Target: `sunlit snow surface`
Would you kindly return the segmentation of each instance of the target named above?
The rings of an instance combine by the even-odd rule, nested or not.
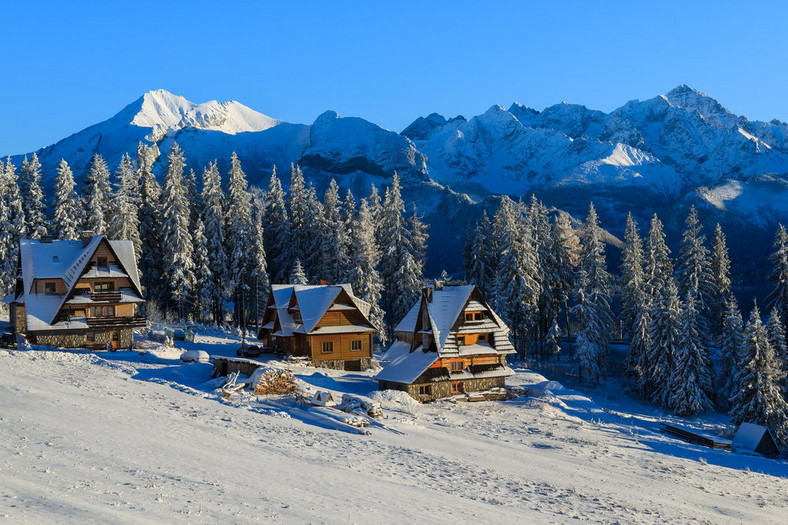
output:
[[[308,408],[288,398],[240,396],[225,401],[209,364],[183,364],[177,359],[183,349],[201,349],[215,355],[232,355],[240,339],[219,333],[198,333],[195,343],[181,343],[181,350],[146,342],[143,352],[100,353],[0,349],[0,516],[12,522],[197,522],[202,523],[269,522],[384,523],[424,522],[557,523],[579,518],[598,522],[651,523],[655,522],[778,523],[784,520],[788,500],[787,463],[709,449],[675,440],[659,433],[659,420],[676,421],[657,408],[632,401],[611,381],[588,396],[523,368],[506,382],[529,387],[535,395],[506,402],[418,404],[400,392],[374,392],[373,371],[349,373],[301,367],[293,368],[302,387],[372,396],[381,401],[388,418],[369,428],[370,435],[357,435],[332,408]],[[719,428],[727,418],[714,414],[695,420],[680,420],[683,425],[710,431]]]

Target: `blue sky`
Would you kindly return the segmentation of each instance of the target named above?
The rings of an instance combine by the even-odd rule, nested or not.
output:
[[[609,112],[632,98],[648,99],[683,83],[710,94],[733,112],[755,119],[788,119],[787,104],[788,47],[785,37],[788,6],[787,2],[613,1],[494,2],[449,1],[223,2],[74,2],[0,0],[0,45],[5,73],[0,84],[0,155],[32,151],[110,117],[149,90],[163,88],[197,102],[234,99],[270,116],[293,122],[310,123],[327,108],[348,116],[359,116],[398,132],[417,117],[432,113],[473,116],[496,104],[508,107],[514,100],[538,109],[566,100]]]

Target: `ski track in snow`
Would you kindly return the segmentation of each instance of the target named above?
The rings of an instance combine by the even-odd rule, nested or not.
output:
[[[15,522],[217,522],[221,521],[350,523],[467,522],[481,519],[499,522],[560,523],[576,518],[601,523],[699,523],[780,522],[785,516],[788,491],[786,462],[731,454],[677,442],[618,412],[603,411],[581,393],[559,388],[541,397],[502,402],[414,405],[406,406],[384,401],[385,426],[402,434],[373,426],[368,437],[322,427],[320,413],[283,398],[257,398],[247,395],[227,400],[209,386],[210,364],[182,365],[176,361],[124,352],[116,355],[32,350],[0,352],[0,463],[0,517]],[[333,388],[342,385],[342,373],[300,368],[297,376]],[[536,384],[543,377],[520,370],[516,379]],[[357,373],[348,378],[357,392],[364,384]]]

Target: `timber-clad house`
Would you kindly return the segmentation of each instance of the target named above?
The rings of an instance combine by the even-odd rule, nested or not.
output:
[[[272,285],[263,322],[257,338],[284,355],[309,359],[314,365],[347,370],[363,370],[371,367],[374,327],[369,318],[370,304],[354,296],[350,284],[334,285]]]
[[[81,240],[51,240],[45,237],[41,240],[24,239],[20,241],[19,270],[15,292],[4,300],[10,304],[11,330],[25,335],[30,343],[68,348],[113,349],[131,347],[133,340],[133,329],[146,326],[146,319],[137,313],[137,309],[143,302],[140,283],[132,241],[109,240],[104,236],[83,232]]]
[[[506,355],[516,353],[509,337],[509,329],[485,301],[475,285],[447,285],[437,284],[423,289],[421,297],[395,328],[396,339],[381,359],[385,368],[375,376],[381,390],[386,389],[402,390],[422,402],[455,395],[505,386],[505,378],[515,373],[506,364]]]

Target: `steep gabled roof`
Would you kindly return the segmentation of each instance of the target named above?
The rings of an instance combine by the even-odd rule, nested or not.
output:
[[[371,305],[353,295],[352,288],[348,283],[340,285],[272,285],[272,292],[277,312],[277,317],[281,327],[276,335],[291,336],[294,332],[303,333],[311,333],[342,292],[346,292],[353,305],[364,317],[369,324],[369,313],[371,309]],[[301,315],[302,323],[295,323],[289,310],[296,306]]]

